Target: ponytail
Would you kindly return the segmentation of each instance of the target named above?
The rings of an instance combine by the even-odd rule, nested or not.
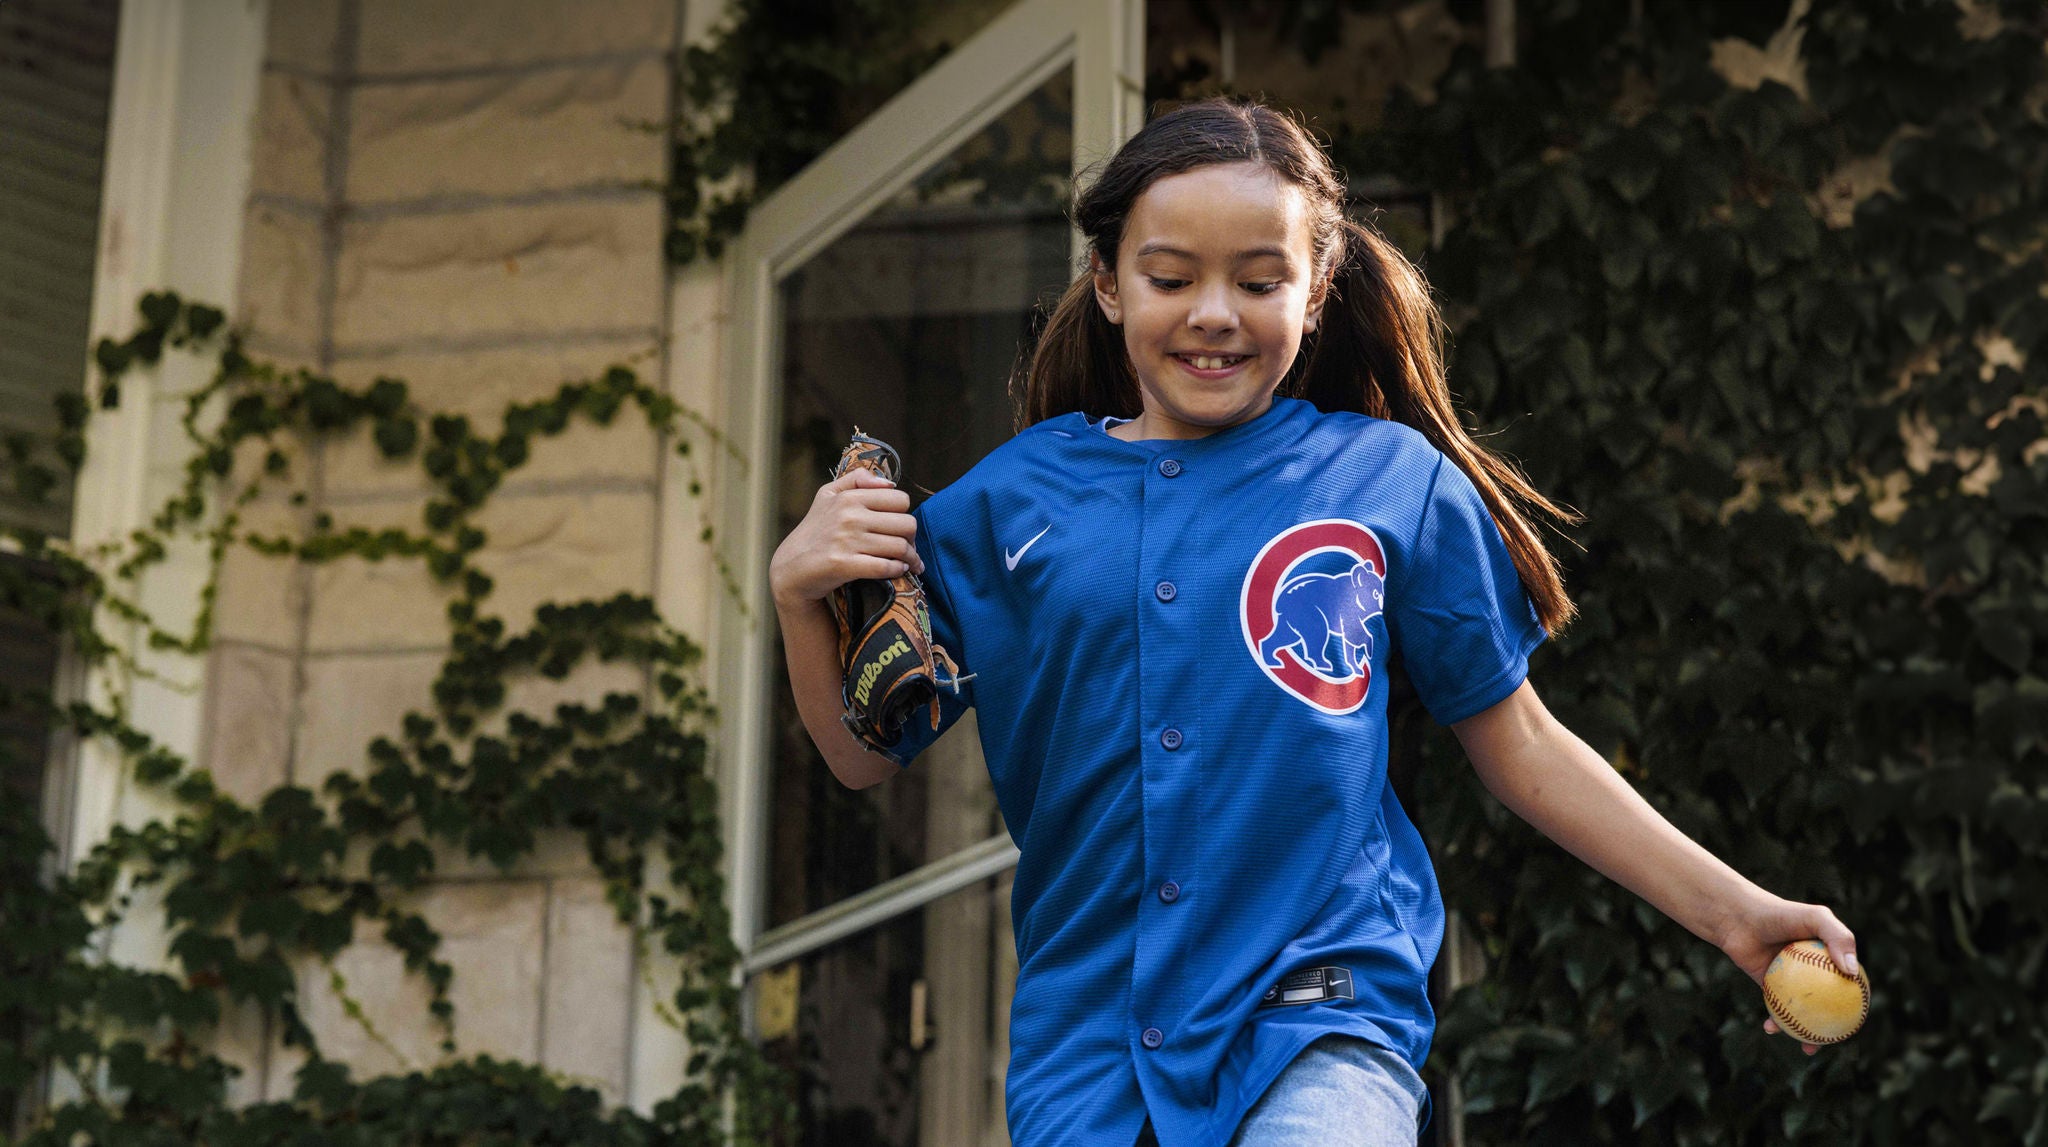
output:
[[[1559,562],[1543,541],[1535,520],[1539,514],[1568,525],[1580,521],[1579,515],[1541,495],[1514,464],[1476,441],[1465,427],[1451,397],[1443,365],[1444,323],[1421,274],[1398,249],[1373,229],[1348,219],[1342,220],[1343,245],[1315,340],[1283,380],[1281,392],[1304,398],[1324,411],[1352,411],[1414,427],[1469,478],[1489,508],[1545,630],[1555,635],[1570,621],[1576,610],[1564,588]]]

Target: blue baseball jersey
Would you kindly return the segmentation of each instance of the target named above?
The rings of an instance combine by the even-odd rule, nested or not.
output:
[[[999,807],[1021,852],[1011,900],[1020,968],[1012,1007],[1007,1102],[1011,1138],[1021,1146],[1133,1143],[1148,1116],[1168,1147],[1222,1147],[1274,1077],[1317,1036],[1343,1032],[1389,1047],[1421,1066],[1435,1026],[1425,984],[1443,935],[1443,912],[1428,852],[1387,782],[1386,665],[1395,648],[1430,714],[1446,725],[1483,711],[1515,690],[1543,631],[1490,514],[1466,476],[1410,427],[1277,398],[1261,417],[1198,440],[1124,442],[1074,413],[1027,428],[917,510],[935,636],[975,679],[941,701],[942,729],[973,704]],[[936,735],[916,718],[894,756],[907,763]]]

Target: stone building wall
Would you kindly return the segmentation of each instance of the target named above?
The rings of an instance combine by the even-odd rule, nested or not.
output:
[[[662,253],[664,137],[632,125],[668,118],[679,0],[271,0],[235,313],[259,357],[327,372],[349,386],[403,377],[424,410],[462,413],[489,431],[505,407],[625,360],[649,378],[662,378],[670,290]],[[426,703],[446,642],[445,599],[417,561],[350,559],[305,569],[237,549],[222,572],[217,639],[209,664],[201,758],[227,791],[246,799],[286,782],[315,787],[331,772],[364,769],[364,746]],[[573,841],[561,840],[510,875],[451,855],[418,900],[456,971],[452,992],[460,1051],[532,1060],[631,1101],[637,971],[631,947]],[[540,602],[655,591],[664,450],[645,424],[624,416],[608,429],[583,426],[545,443],[493,498],[479,520],[491,539],[479,560],[498,586],[488,603],[516,632]],[[369,1073],[428,1066],[441,1057],[422,984],[377,937],[364,935],[331,968],[302,968],[303,1004],[327,1054]],[[365,434],[293,459],[304,505],[279,493],[251,507],[247,527],[268,534],[304,532],[315,513],[331,513],[338,527],[419,526],[426,489],[417,463],[384,464]],[[247,1020],[226,1035],[249,1070],[236,1087],[241,1099],[286,1095],[298,1059]],[[528,708],[645,684],[612,668],[545,689],[515,690],[508,707]],[[332,973],[346,983],[368,1023],[350,1017]]]

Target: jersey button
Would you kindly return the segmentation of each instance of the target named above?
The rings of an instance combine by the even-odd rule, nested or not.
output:
[[[1166,728],[1160,735],[1160,743],[1168,751],[1177,750],[1183,744],[1183,734],[1176,728]]]
[[[1161,1047],[1165,1040],[1164,1033],[1156,1027],[1148,1027],[1141,1032],[1141,1042],[1146,1049],[1155,1050]]]
[[[1182,891],[1177,882],[1169,880],[1160,886],[1157,893],[1160,900],[1165,903],[1171,904],[1178,900]]]
[[[1158,471],[1163,477],[1171,479],[1180,475],[1184,469],[1183,465],[1179,460],[1170,458],[1161,461],[1158,465]]]
[[[1160,581],[1155,588],[1155,594],[1160,602],[1172,602],[1177,595],[1177,587],[1170,581]]]

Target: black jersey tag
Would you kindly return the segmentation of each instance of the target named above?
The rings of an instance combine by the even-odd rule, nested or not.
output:
[[[1266,991],[1260,1003],[1261,1008],[1286,1006],[1322,1002],[1334,999],[1355,999],[1352,975],[1348,968],[1327,966],[1298,971],[1285,977],[1277,984]]]

